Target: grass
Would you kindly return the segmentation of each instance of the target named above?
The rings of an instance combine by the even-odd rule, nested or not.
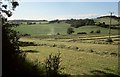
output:
[[[53,47],[43,46],[32,46],[20,47],[21,50],[32,50],[37,52],[31,53],[32,52],[27,52],[27,59],[30,60],[34,61],[37,59],[42,62],[52,53],[54,54],[58,52],[56,51],[60,51],[61,53],[61,61],[62,59],[61,66],[65,68],[64,69],[63,72],[68,74],[75,75],[80,75],[85,74],[92,75],[91,71],[98,70],[100,70],[107,73],[112,73],[117,74],[117,68],[118,61],[117,57],[110,56],[106,56],[100,55],[93,53],[88,53],[91,51],[100,52],[102,53],[106,51],[110,54],[111,53],[117,53],[118,49],[118,45],[106,44],[94,44],[90,43],[72,42],[67,42],[67,40],[75,39],[79,40],[83,38],[83,39],[94,38],[98,38],[97,36],[99,36],[99,38],[102,38],[106,39],[106,35],[108,35],[108,30],[109,29],[96,26],[88,25],[90,26],[85,26],[77,28],[74,28],[75,32],[73,35],[66,35],[67,29],[71,25],[64,23],[53,23],[55,24],[44,23],[44,24],[26,25],[22,25],[15,28],[13,28],[21,33],[26,34],[24,33],[30,34],[33,36],[39,37],[37,38],[31,38],[33,37],[28,38],[24,37],[20,38],[20,41],[24,41],[33,42],[37,44],[49,44],[53,45],[54,44],[58,45],[73,46],[79,47],[81,50],[82,51],[78,51],[64,48]],[[112,29],[111,31],[112,35],[116,35],[118,34],[118,30]],[[96,34],[96,33],[91,34],[89,33],[93,30],[94,32],[101,29],[101,33],[100,34]],[[83,35],[75,35],[79,32],[86,32],[89,34]],[[108,22],[109,24],[108,19],[100,19],[102,20],[97,20],[95,21],[100,21],[102,22],[104,20],[107,24]],[[54,36],[58,33],[59,33],[62,35]],[[85,41],[91,41],[89,40],[82,40]],[[116,23],[116,21],[113,22]],[[59,39],[54,39],[57,38]]]
[[[104,44],[94,44],[86,43],[72,42],[65,42],[57,41],[53,40],[55,41],[50,41],[44,40],[46,39],[41,40],[38,38],[21,38],[20,41],[26,41],[38,43],[49,44],[63,45],[70,46],[76,46],[83,50],[89,51],[89,50],[93,49],[93,50],[102,52],[107,51],[110,53],[113,52],[117,52],[118,50],[118,45],[112,45],[108,44],[110,45]]]
[[[96,26],[88,25],[90,26],[86,26],[80,27],[75,29],[75,33],[81,32],[85,32],[89,34],[90,34],[91,31],[94,31],[94,35],[96,31],[99,30],[102,32],[99,34],[108,34],[109,32],[110,31],[106,28]],[[112,29],[111,30],[111,34],[118,34],[118,30]]]
[[[110,24],[110,18],[108,17],[104,18],[95,19],[95,22],[101,22],[101,23],[105,22],[106,24]],[[112,18],[112,20],[111,24],[118,24],[118,21],[116,19]]]
[[[117,65],[118,61],[117,57],[105,56],[100,55],[92,53],[88,53],[92,50],[98,52],[102,52],[107,51],[108,53],[117,52],[118,50],[118,49],[117,45],[98,44],[81,43],[75,42],[68,42],[52,41],[48,41],[44,39],[41,40],[37,38],[21,38],[20,41],[29,41],[37,43],[55,44],[60,45],[72,46],[76,46],[81,48],[81,52],[80,50],[79,52],[75,50],[63,49],[55,47],[39,46],[32,46],[22,47],[19,49],[24,50],[33,50],[38,52],[36,53],[27,53],[27,59],[34,61],[37,59],[42,62],[44,62],[44,61],[49,54],[53,53],[54,54],[58,52],[56,51],[60,51],[61,53],[61,59],[62,61],[61,66],[65,68],[64,69],[63,72],[68,74],[75,75],[81,75],[85,74],[92,75],[91,71],[98,70],[100,70],[104,72],[109,73],[117,74]],[[110,70],[107,70],[108,69]]]
[[[66,34],[67,30],[67,29],[69,26],[69,24],[63,23],[59,24],[55,23],[53,24],[42,24],[28,25],[22,25],[15,28],[15,30],[19,31],[21,33],[26,34],[24,33],[31,34],[33,36],[47,35],[53,35],[58,33],[62,34]]]
[[[91,53],[82,52],[78,52],[71,50],[56,48],[46,47],[42,46],[44,47],[38,46],[31,46],[27,47],[21,47],[22,50],[31,50],[40,51],[36,53],[27,53],[27,59],[30,60],[35,61],[37,59],[41,61],[41,62],[45,62],[44,61],[49,54],[53,53],[53,54],[57,53],[58,49],[61,53],[61,58],[62,62],[61,63],[61,67],[65,67],[64,68],[63,72],[69,74],[74,75],[78,75],[87,74],[91,75],[93,74],[89,72],[95,70],[101,70],[106,72],[113,73],[117,74],[117,58],[115,57],[105,57],[101,56]],[[109,69],[113,71],[104,70],[107,69]]]
[[[51,24],[47,23],[45,24],[41,24],[27,25],[22,25],[12,29],[16,29],[14,30],[19,31],[21,33],[26,34],[24,33],[31,34],[33,36],[49,35],[57,35],[55,34],[60,33],[62,35],[66,35],[67,34],[67,30],[69,26],[70,28],[70,25],[66,23],[61,23],[57,24],[59,23],[55,23]],[[90,26],[85,26],[77,28],[74,28],[75,33],[73,34],[77,34],[79,32],[85,32],[89,34],[91,34],[89,33],[93,30],[95,32],[98,30],[101,30],[101,33],[99,34],[108,34],[108,29],[106,28],[104,28],[96,26],[88,25]],[[113,34],[118,34],[118,30],[112,29],[111,32]],[[93,33],[95,34],[97,33]]]

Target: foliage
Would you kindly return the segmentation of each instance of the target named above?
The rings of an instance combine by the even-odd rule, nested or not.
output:
[[[61,22],[57,19],[55,20],[49,21],[49,23],[59,23]]]
[[[101,25],[104,21],[106,25],[106,26],[110,24],[110,16],[102,16],[104,17],[99,17],[93,20],[97,23],[95,24],[101,23]],[[119,19],[120,21],[119,17],[115,17],[113,15],[111,18],[112,20],[111,25],[119,25]]]
[[[42,70],[38,69],[38,64],[35,64],[26,60],[26,54],[21,52],[19,49],[19,33],[11,29],[13,25],[8,23],[7,18],[6,18],[1,14],[5,13],[9,18],[12,14],[13,13],[9,10],[7,10],[7,5],[2,4],[4,5],[2,5],[3,8],[0,8],[2,11],[0,11],[0,16],[2,16],[2,56],[3,54],[2,59],[2,64],[3,62],[2,66],[3,64],[2,69],[2,76],[5,77],[3,76],[7,77],[11,76],[12,77],[18,77],[18,76],[22,77],[26,76],[24,77],[31,77],[29,76],[36,77],[41,76],[43,77],[43,73]],[[16,6],[20,5],[16,2],[11,2],[12,4],[12,8],[13,10],[17,7]],[[5,10],[3,10],[1,9],[5,8]]]
[[[0,9],[1,9],[0,14],[1,17],[2,15],[2,31],[3,43],[3,47],[8,48],[9,52],[5,51],[3,53],[11,55],[17,52],[13,52],[15,51],[19,51],[18,41],[19,37],[18,36],[18,32],[17,32],[13,30],[11,30],[12,24],[9,24],[7,21],[7,17],[6,19],[3,15],[3,13],[7,14],[5,15],[9,17],[12,16],[12,12],[9,10],[7,10],[8,5],[1,4],[2,6]],[[18,2],[16,2],[12,1],[12,9],[14,9],[19,5]],[[5,50],[7,50],[6,48]]]
[[[101,22],[97,23],[96,24],[96,25],[101,27],[108,28],[110,26],[104,23],[106,22],[101,23]]]
[[[60,35],[60,33],[57,33],[57,35]]]
[[[101,31],[99,30],[97,30],[96,33],[101,33]]]
[[[75,27],[76,28],[87,25],[94,25],[95,23],[93,19],[83,19],[75,20],[77,19],[73,19],[65,21],[69,24],[71,24],[71,27]]]
[[[113,42],[112,38],[107,38],[106,42]]]
[[[47,36],[52,33],[53,30],[53,35],[57,35],[55,34],[60,33],[60,35],[66,35],[67,34],[67,30],[70,26],[70,25],[65,23],[61,23],[57,24],[59,23],[53,23],[55,24],[52,23],[50,24],[36,24],[29,26],[31,25],[25,25],[23,24],[19,26],[12,28],[17,31],[18,31],[23,34],[30,34],[32,36],[42,36],[40,35],[44,36],[42,35],[47,35]],[[78,28],[74,28],[75,34],[77,34],[79,32],[85,32],[89,33],[93,30],[95,34],[95,31],[100,29],[102,31],[101,34],[108,34],[108,29],[106,28],[101,27],[97,26],[90,25],[88,26],[83,26]],[[116,34],[117,35],[118,34],[118,30],[114,29],[111,29],[111,34]]]
[[[28,25],[37,24],[34,22],[27,22]]]
[[[76,34],[88,34],[85,32],[79,32]]]
[[[93,29],[90,33],[94,33]]]
[[[78,42],[76,43],[70,42],[72,43],[67,42],[63,42],[68,46],[72,45],[77,46],[80,44],[79,46],[81,46],[80,48],[85,50],[83,51],[84,50],[77,52],[76,51],[76,50],[63,49],[54,47],[40,46],[33,46],[23,47],[20,49],[25,50],[34,50],[39,52],[32,54],[34,53],[31,53],[27,54],[27,58],[31,60],[31,59],[34,60],[38,59],[39,61],[44,62],[44,61],[49,55],[49,54],[53,53],[51,54],[55,54],[57,53],[56,51],[60,50],[61,52],[61,56],[60,56],[62,61],[60,63],[60,67],[64,67],[64,70],[61,71],[67,74],[82,75],[84,74],[91,75],[89,72],[96,69],[100,70],[104,70],[104,71],[109,72],[116,73],[117,75],[117,65],[118,67],[117,59],[118,61],[117,56],[115,57],[101,55],[96,54],[97,51],[98,52],[102,53],[102,51],[106,51],[109,53],[106,55],[108,55],[112,52],[117,51],[117,45],[113,47],[113,46],[109,45],[105,45],[101,44],[103,45],[94,44],[96,45],[92,44],[82,44]],[[89,54],[90,50],[91,48],[94,52],[91,54]],[[111,70],[106,70],[104,69],[107,68]],[[51,76],[54,77],[60,77],[58,76]]]
[[[67,30],[67,34],[71,34],[74,33],[74,29],[71,27],[70,26]]]
[[[46,69],[46,73],[48,77],[54,77],[59,75],[60,69],[60,65],[61,59],[60,61],[61,56],[60,58],[60,53],[60,52],[56,54],[58,55],[52,55],[51,53],[47,59],[46,58],[45,65]]]

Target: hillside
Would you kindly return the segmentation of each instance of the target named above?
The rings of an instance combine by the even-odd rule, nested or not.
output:
[[[102,17],[97,17],[97,19],[102,18],[110,18],[110,16],[100,16]],[[116,19],[120,19],[120,17],[115,16],[111,16],[111,18]]]
[[[26,25],[22,25],[15,28],[13,28],[23,34],[27,34],[25,33],[30,34],[33,36],[46,35],[56,35],[58,33],[62,34],[66,34],[67,30],[67,28],[71,25],[64,23],[59,23],[61,24],[54,23],[50,24],[40,24]]]
[[[43,23],[39,24],[39,23],[29,25],[27,24],[22,24],[19,26],[15,28],[12,28],[18,31],[23,34],[29,34],[33,36],[48,35],[56,35],[58,33],[62,35],[66,35],[67,34],[67,30],[69,26],[70,28],[70,25],[71,24],[64,22],[68,20],[64,20],[64,21],[62,20],[57,20],[57,22],[52,23],[48,23],[44,24]],[[74,32],[75,31],[73,34],[77,34],[79,32],[87,32],[85,33],[90,34],[91,31],[94,31],[93,35],[94,34],[95,34],[96,31],[99,30],[101,31],[101,34],[108,34],[108,28],[100,27],[101,26],[89,25],[84,25],[86,26],[77,27],[79,28],[74,28]],[[110,17],[108,16],[102,16],[104,17],[99,17],[93,20],[97,23],[101,22],[101,23],[105,22],[105,24],[109,25],[109,23]],[[118,23],[119,18],[114,16],[112,18],[112,27],[116,28],[115,27],[119,28]],[[112,32],[110,33],[114,34],[118,34],[118,30],[113,29],[111,30]],[[37,22],[41,22],[38,20],[26,20],[28,23],[28,21],[30,22],[34,22],[32,21]],[[22,22],[24,21],[25,23],[25,20],[16,20],[17,22],[20,21],[18,22]],[[61,22],[58,23],[58,21],[61,21]],[[44,21],[46,20],[42,20],[40,21]]]
[[[95,19],[94,20],[96,23],[100,22],[101,23],[106,22],[104,23],[109,25],[110,23],[110,16],[101,16],[103,17],[98,17]],[[111,24],[114,25],[118,24],[118,22],[120,19],[120,17],[113,16],[111,17],[112,21]]]
[[[57,35],[55,34],[60,33],[62,35],[66,35],[67,34],[67,30],[69,26],[70,28],[70,25],[65,23],[58,23],[60,24],[56,23],[51,23],[53,24],[40,24],[26,25],[22,25],[15,28],[12,28],[18,31],[23,34],[29,34],[33,36],[48,35]],[[75,33],[73,34],[77,34],[79,32],[87,32],[85,33],[90,34],[91,31],[94,31],[94,34],[97,34],[95,33],[97,30],[101,30],[101,34],[108,34],[108,29],[107,28],[103,28],[98,26],[88,25],[90,26],[83,26],[78,28],[74,28]],[[118,30],[112,29],[111,32],[112,30],[112,34],[118,34]]]

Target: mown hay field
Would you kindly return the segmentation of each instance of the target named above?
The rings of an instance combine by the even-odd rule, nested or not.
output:
[[[24,50],[28,50],[39,51],[33,53],[27,52],[27,59],[33,61],[35,61],[37,59],[42,62],[44,63],[45,59],[52,53],[52,54],[56,54],[59,50],[61,53],[61,61],[62,59],[61,65],[64,69],[63,68],[62,72],[73,75],[93,75],[93,73],[92,71],[98,70],[106,73],[117,74],[118,66],[118,58],[119,57],[110,55],[112,53],[117,53],[118,49],[117,45],[105,44],[93,44],[85,43],[69,42],[52,41],[50,41],[43,39],[33,38],[29,38],[23,37],[25,38],[21,38],[20,41],[33,42],[37,44],[46,44],[42,46],[30,46],[22,47],[19,49]],[[70,46],[79,47],[80,49],[80,50],[65,48]],[[52,45],[54,44],[58,46],[55,47],[51,46],[48,45]],[[56,47],[59,46],[60,45],[66,46],[61,48],[60,47]],[[109,54],[105,54],[104,51],[108,53]],[[100,72],[99,74],[101,74]],[[92,51],[94,52],[91,52]]]
[[[44,63],[45,59],[52,53],[52,54],[56,54],[59,50],[61,54],[61,67],[63,68],[65,68],[61,71],[67,74],[74,75],[93,75],[93,73],[91,71],[97,70],[102,71],[108,73],[117,74],[117,70],[118,70],[117,64],[118,62],[117,57],[113,57],[109,56],[108,57],[97,55],[93,53],[79,52],[74,51],[76,50],[70,50],[58,48],[47,47],[43,46],[31,46],[27,47],[23,47],[20,49],[25,50],[34,50],[39,52],[35,53],[37,52],[33,53],[27,53],[27,59],[33,61],[38,60]]]

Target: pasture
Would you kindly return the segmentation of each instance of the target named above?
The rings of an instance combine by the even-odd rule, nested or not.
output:
[[[74,32],[75,31],[72,35],[67,35],[67,28],[71,27],[69,26],[71,25],[66,23],[60,22],[62,23],[50,23],[52,24],[46,23],[42,24],[26,25],[21,25],[12,29],[18,31],[23,34],[29,34],[32,36],[22,37],[18,40],[24,42],[32,42],[37,45],[35,46],[26,46],[20,47],[20,50],[24,50],[23,51],[27,50],[38,51],[36,52],[30,53],[32,52],[26,52],[27,56],[26,55],[26,59],[34,62],[34,61],[38,60],[43,63],[44,63],[45,59],[52,53],[52,54],[56,54],[59,50],[61,54],[61,61],[62,59],[61,66],[63,68],[65,68],[61,71],[64,73],[72,75],[92,75],[97,74],[101,75],[110,74],[118,75],[118,50],[119,40],[118,30],[114,29],[111,29],[111,36],[113,40],[113,42],[111,43],[106,42],[106,40],[108,37],[108,30],[109,29],[91,25],[79,27],[80,28],[74,28]],[[88,34],[76,34],[79,32],[85,32]],[[98,29],[99,31],[100,29],[101,33],[95,33]],[[94,32],[94,33],[90,33],[91,31],[95,31]],[[57,33],[60,33],[60,35],[57,35]]]
[[[109,57],[111,56],[107,57],[98,55],[91,53],[81,52],[77,52],[73,50],[62,49],[60,48],[55,48],[40,46],[30,46],[28,47],[23,47],[20,49],[25,50],[34,50],[39,52],[35,53],[37,52],[33,53],[27,53],[27,59],[33,61],[37,59],[38,60],[44,63],[44,62],[47,56],[48,57],[50,53],[54,54],[57,53],[59,50],[61,54],[61,61],[62,59],[61,66],[62,67],[65,69],[61,71],[65,72],[64,73],[72,75],[93,75],[92,71],[97,70],[102,71],[108,73],[117,74],[117,57]]]
[[[27,34],[25,33],[32,35],[30,36],[34,36],[49,35],[57,35],[55,34],[60,33],[62,35],[66,35],[67,34],[67,30],[69,26],[70,28],[70,24],[64,23],[58,23],[60,24],[56,23],[50,23],[52,24],[46,23],[48,24],[40,24],[26,25],[21,25],[15,28],[12,28],[18,31],[23,34]],[[102,32],[99,34],[108,34],[108,32],[109,32],[107,28],[98,27],[98,26],[89,25],[87,26],[83,26],[78,28],[74,28],[74,31],[76,31],[72,34],[77,34],[79,32],[87,32],[85,33],[90,34],[91,31],[95,31],[94,32],[93,34],[97,34],[95,33],[98,29],[99,30]],[[118,30],[112,29],[111,30],[111,34],[118,34]]]
[[[61,54],[61,61],[62,59],[61,65],[64,69],[61,71],[67,74],[74,75],[94,75],[94,73],[97,69],[97,71],[101,71],[110,74],[116,74],[117,76],[118,64],[118,59],[117,55],[118,51],[118,45],[106,44],[96,44],[90,43],[84,42],[86,43],[80,42],[74,42],[70,41],[70,42],[67,41],[71,39],[54,39],[53,37],[51,38],[43,38],[45,39],[36,38],[24,37],[20,39],[20,41],[29,42],[33,42],[39,46],[30,46],[22,47],[19,49],[24,50],[29,50],[38,51],[33,53],[27,52],[27,59],[33,61],[38,60],[44,63],[45,59],[52,53],[52,54],[56,54],[59,50]],[[97,72],[97,74],[101,75],[105,75],[104,74]],[[91,37],[87,37],[85,38],[89,38]],[[88,40],[83,40],[86,41]],[[96,38],[98,38],[97,36]],[[94,72],[92,72],[93,70]],[[76,48],[77,47],[79,48]]]
[[[106,24],[110,24],[110,18],[108,17],[104,17],[106,18],[100,18],[93,20],[96,22],[101,22],[101,23],[105,22]],[[111,25],[112,23],[112,25],[120,23],[117,21],[119,20],[117,20],[113,18],[112,19]]]
[[[47,35],[54,35],[58,33],[65,34],[66,34],[67,30],[67,29],[69,26],[69,24],[63,23],[59,24],[55,23],[53,24],[42,24],[28,25],[22,25],[15,28],[15,30],[19,31],[21,33],[26,34],[24,33],[31,34],[33,36]]]

